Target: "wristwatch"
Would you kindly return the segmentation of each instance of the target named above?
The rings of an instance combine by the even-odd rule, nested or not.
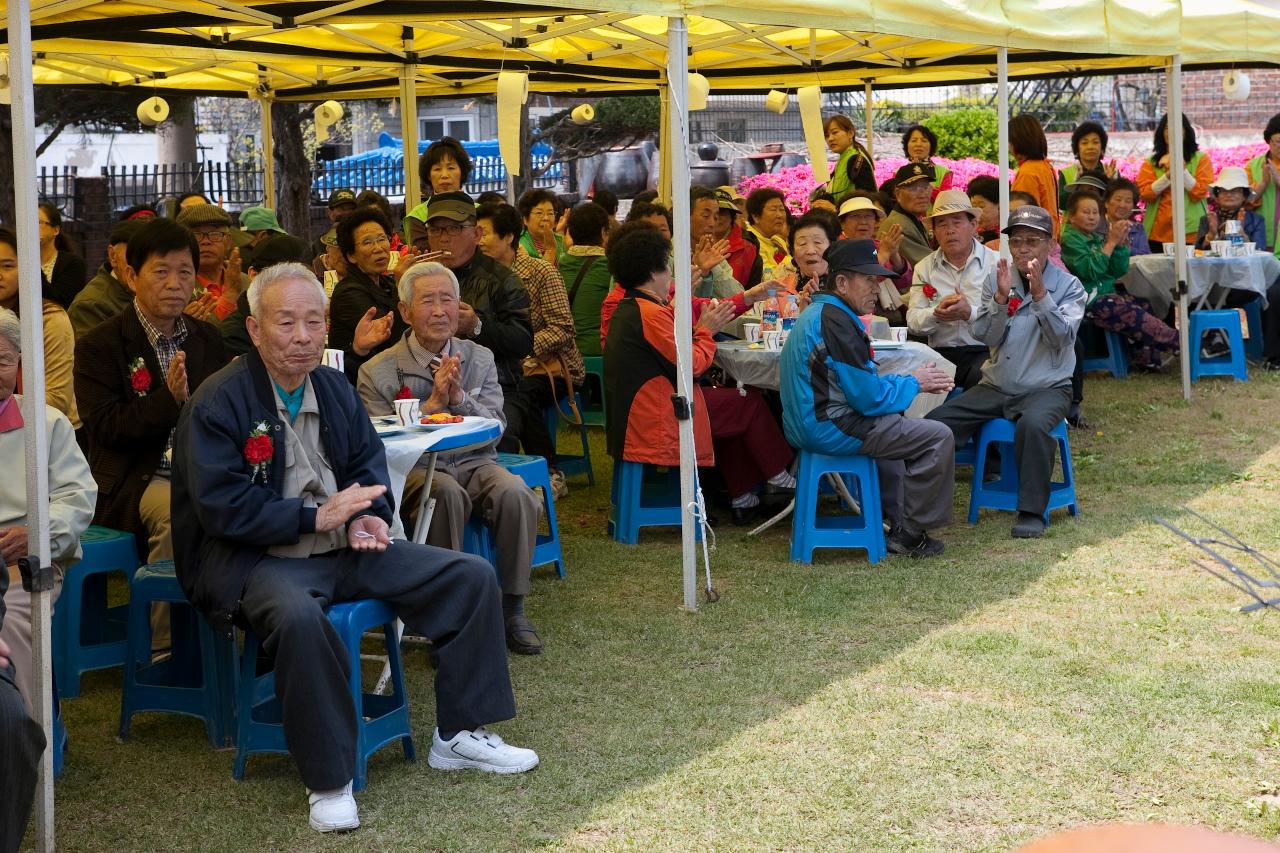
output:
[[[473,330],[471,334],[473,338],[478,337],[481,332],[482,328],[482,320],[477,316]]]

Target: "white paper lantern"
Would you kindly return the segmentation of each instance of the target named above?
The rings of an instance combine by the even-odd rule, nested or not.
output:
[[[1250,93],[1250,81],[1248,75],[1241,71],[1229,70],[1223,78],[1223,94],[1228,100],[1243,101],[1247,99]]]
[[[710,88],[709,80],[705,76],[698,73],[691,73],[688,79],[688,109],[692,111],[705,109]]]

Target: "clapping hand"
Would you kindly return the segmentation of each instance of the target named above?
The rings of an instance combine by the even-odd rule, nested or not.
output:
[[[997,264],[996,273],[996,291],[994,295],[995,301],[1001,304],[1007,303],[1012,287],[1012,278],[1009,259],[1001,257]]]
[[[1107,242],[1115,246],[1128,246],[1130,239],[1130,224],[1128,220],[1117,220],[1109,224]]]
[[[917,379],[922,393],[949,393],[954,387],[954,380],[943,371],[938,369],[935,362],[930,362],[917,369],[912,375]]]
[[[955,293],[942,298],[932,313],[937,320],[946,322],[963,321],[967,322],[972,314],[971,307],[962,294]]]
[[[451,406],[460,404],[462,395],[460,376],[460,358],[456,356],[449,356],[442,359],[441,363],[434,373],[432,393],[422,407],[426,414],[433,414],[448,410]]]
[[[894,222],[887,225],[880,231],[878,253],[881,264],[891,268],[890,264],[898,257],[899,249],[904,237],[903,229],[899,223]]]
[[[1210,205],[1205,216],[1207,227],[1206,235],[1208,240],[1218,240],[1220,224],[1216,209]]]
[[[26,554],[28,542],[27,526],[19,525],[0,529],[0,558],[6,566],[15,565],[19,559]],[[0,665],[1,670],[4,665]]]
[[[223,268],[222,277],[223,288],[222,301],[233,305],[241,292],[241,286],[244,280],[242,270],[242,264],[239,246],[232,249],[228,259]]]
[[[1047,293],[1041,272],[1039,259],[1033,259],[1028,262],[1027,271],[1027,280],[1029,292],[1034,301],[1038,301],[1045,297]]]
[[[317,510],[315,528],[317,532],[327,532],[335,530],[346,524],[349,519],[369,508],[374,500],[386,493],[386,485],[364,486],[353,484],[330,496]]]
[[[732,302],[726,301],[708,303],[702,308],[697,326],[706,329],[713,334],[720,331],[734,316],[734,306]]]
[[[166,378],[166,384],[175,401],[181,405],[186,402],[189,396],[188,379],[185,364],[186,353],[180,349],[171,359]]]
[[[376,516],[364,515],[353,519],[347,529],[348,539],[348,546],[355,551],[384,551],[391,543],[388,525],[384,520]]]
[[[694,253],[694,261],[700,276],[706,276],[722,261],[726,258],[729,248],[729,244],[727,240],[716,241],[713,236],[707,235],[700,239]]]
[[[467,335],[472,335],[478,319],[478,316],[473,307],[467,302],[459,301],[458,306],[458,332]]]
[[[383,343],[390,337],[393,323],[393,314],[389,311],[383,318],[375,319],[378,310],[376,306],[372,306],[365,313],[358,322],[354,333],[352,348],[355,353],[361,357],[366,356],[376,347]]]

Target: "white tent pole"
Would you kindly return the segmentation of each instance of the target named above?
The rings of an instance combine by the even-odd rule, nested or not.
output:
[[[1179,338],[1183,396],[1188,401],[1191,397],[1189,347],[1200,344],[1189,340],[1189,299],[1187,287],[1187,261],[1184,246],[1185,240],[1185,188],[1183,146],[1181,73],[1181,55],[1173,55],[1167,70],[1169,161],[1170,188],[1172,205],[1172,240],[1175,246],[1174,262],[1178,296]]]
[[[669,181],[673,227],[675,294],[674,298],[677,395],[687,401],[691,412],[693,403],[692,348],[692,312],[690,271],[691,251],[687,126],[688,122],[687,25],[682,17],[670,17],[668,21],[667,82],[669,134],[663,141],[668,154],[664,160],[671,166],[663,175],[664,186]],[[679,420],[680,478],[683,584],[683,599],[685,608],[696,609],[696,568],[695,519],[689,509],[695,501],[696,454],[692,419]]]
[[[45,366],[38,232],[38,196],[35,179],[34,101],[29,0],[14,0],[8,4],[9,64],[12,98],[12,136],[18,259],[20,272],[19,303],[21,317],[24,438],[26,471],[28,555],[35,563],[33,568],[50,566],[48,461],[45,401]],[[41,756],[34,808],[37,851],[54,850],[53,725],[50,624],[51,606],[49,591],[32,591],[32,686],[36,718],[45,732],[48,746]]]
[[[655,185],[659,200],[670,208],[671,200],[671,154],[669,142],[672,133],[671,114],[671,104],[669,92],[670,87],[669,83],[663,83],[658,86],[660,101],[660,117],[658,163],[658,176]]]
[[[1009,259],[1008,238],[1002,231],[1008,221],[1010,184],[1008,164],[1009,129],[1008,56],[1007,48],[1000,47],[997,54],[998,92],[998,148],[997,159],[999,166],[999,200],[1001,233],[1000,238],[1000,255]]]
[[[872,81],[868,79],[864,81],[864,98],[866,147],[868,155],[874,159],[873,122],[873,88]]]
[[[263,182],[264,206],[275,211],[277,206],[276,189],[274,169],[274,147],[272,129],[272,111],[273,99],[269,92],[264,92],[258,101],[260,107],[261,129],[261,147],[263,155]]]
[[[419,168],[416,81],[417,64],[411,61],[400,68],[400,110],[401,128],[404,156],[404,178],[405,182],[404,209],[406,214],[421,202],[421,194]],[[414,55],[414,31],[412,27],[403,27],[403,48],[407,54]]]

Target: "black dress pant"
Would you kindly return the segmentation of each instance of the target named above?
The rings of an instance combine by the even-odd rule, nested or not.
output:
[[[350,668],[348,652],[323,611],[327,604],[374,598],[389,603],[410,632],[429,638],[435,667],[436,719],[441,730],[469,729],[515,716],[515,705],[508,671],[500,597],[496,576],[488,562],[471,555],[396,540],[385,552],[357,552],[345,549],[307,558],[264,557],[253,570],[242,597],[241,615],[275,661],[276,693],[282,707],[285,738],[307,788],[326,791],[343,786],[355,776],[356,712],[347,684]]]
[[[967,390],[978,384],[982,378],[981,367],[990,358],[990,350],[984,345],[967,345],[950,347],[936,347],[935,351],[956,366],[954,380],[956,387]]]
[[[545,376],[523,377],[512,392],[504,389],[504,414],[507,420],[507,426],[497,448],[500,452],[515,453],[523,452],[528,455],[545,457],[550,468],[556,468],[556,438],[548,431],[545,417],[547,409],[555,403],[557,398],[552,394],[550,382]],[[564,382],[557,379],[557,388],[560,392],[559,399],[564,400]],[[568,405],[561,402],[562,409],[568,411]]]
[[[1263,308],[1262,317],[1263,357],[1269,360],[1280,360],[1280,279],[1271,285],[1267,291],[1267,307]],[[1224,304],[1227,308],[1242,307],[1258,298],[1256,292],[1233,289],[1228,291]]]

